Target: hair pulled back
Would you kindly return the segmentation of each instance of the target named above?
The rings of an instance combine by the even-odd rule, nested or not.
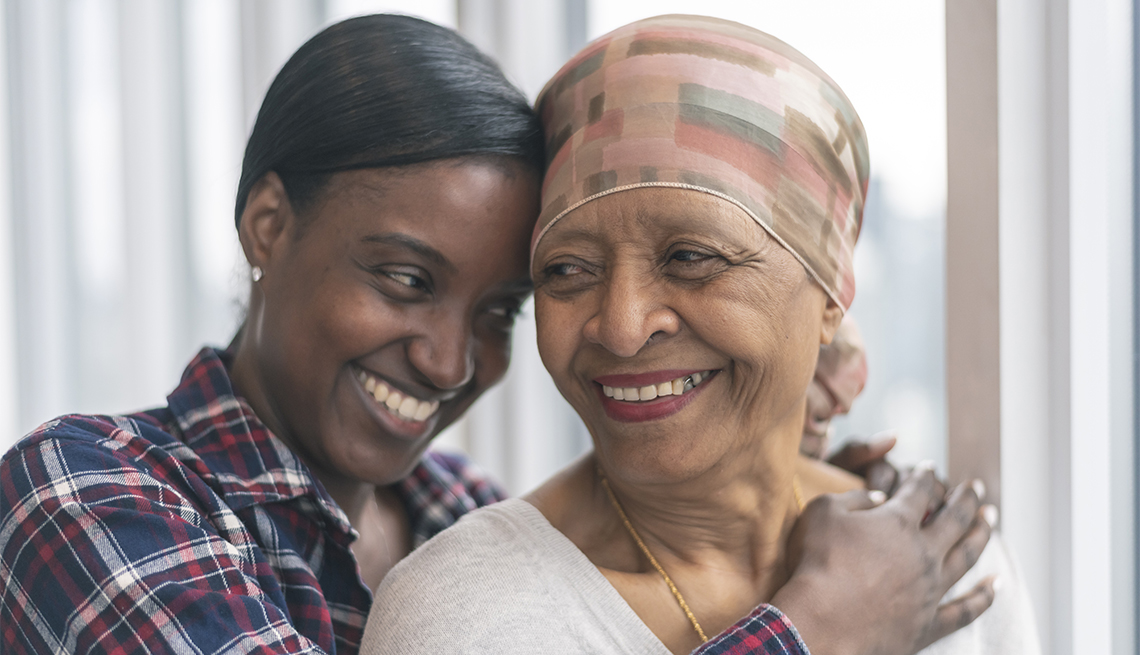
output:
[[[454,31],[410,16],[379,14],[349,19],[326,28],[300,47],[281,69],[266,94],[245,150],[234,219],[239,225],[251,188],[269,171],[277,172],[294,207],[304,208],[316,197],[333,173],[356,169],[401,166],[464,156],[503,156],[517,158],[540,174],[544,163],[541,125],[523,94],[506,79],[498,65]]]

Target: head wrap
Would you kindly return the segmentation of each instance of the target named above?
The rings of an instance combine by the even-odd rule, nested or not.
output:
[[[804,55],[774,37],[735,22],[699,16],[669,15],[634,22],[594,41],[566,64],[546,86],[535,103],[544,125],[549,163],[543,184],[542,210],[532,241],[532,254],[546,231],[570,211],[598,197],[636,187],[676,187],[713,194],[738,206],[791,252],[844,311],[854,298],[853,249],[860,230],[869,165],[865,133],[856,112],[838,86]]]

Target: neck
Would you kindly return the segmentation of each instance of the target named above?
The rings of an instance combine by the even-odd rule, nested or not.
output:
[[[650,551],[670,574],[679,569],[730,571],[750,581],[750,586],[767,599],[786,580],[785,543],[799,511],[793,487],[796,456],[794,439],[766,438],[758,442],[771,445],[745,458],[736,453],[729,463],[718,465],[692,478],[676,483],[648,483],[631,480],[598,462],[595,496],[611,504],[599,477],[606,476],[614,496]],[[616,511],[609,509],[613,521],[620,521]]]
[[[252,328],[248,320],[231,342],[229,347],[235,353],[229,373],[235,394],[244,399],[258,418],[274,436],[284,443],[294,455],[301,459],[347,516],[353,526],[359,525],[361,516],[368,508],[376,489],[376,485],[346,478],[326,470],[315,462],[296,441],[266,390],[254,350],[253,342],[248,333]]]

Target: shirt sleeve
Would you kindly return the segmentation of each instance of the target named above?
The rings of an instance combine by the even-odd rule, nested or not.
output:
[[[287,611],[273,599],[275,579],[263,558],[251,557],[251,543],[234,543],[232,537],[243,533],[233,513],[208,516],[202,506],[189,498],[185,481],[170,461],[167,471],[137,464],[147,456],[126,444],[93,435],[55,438],[42,435],[26,441],[0,461],[0,651],[9,654],[60,652],[105,653],[153,652],[278,654],[326,652],[318,644],[293,630]]]
[[[691,655],[810,655],[809,650],[788,618],[774,606],[762,604],[750,614],[694,651]]]

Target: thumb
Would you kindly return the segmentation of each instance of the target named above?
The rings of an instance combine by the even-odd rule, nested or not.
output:
[[[874,434],[866,445],[868,458],[876,460],[884,458],[894,447],[897,443],[897,433],[893,430],[887,430]]]
[[[848,441],[839,451],[829,458],[829,463],[850,472],[858,474],[861,469],[870,463],[883,459],[896,443],[897,439],[892,432],[882,432],[874,436],[872,441],[868,442],[858,441]]]

